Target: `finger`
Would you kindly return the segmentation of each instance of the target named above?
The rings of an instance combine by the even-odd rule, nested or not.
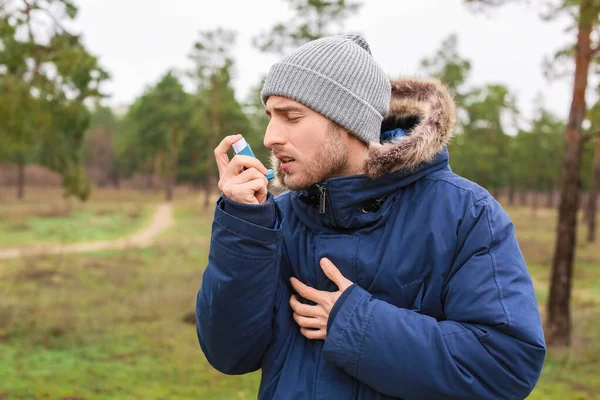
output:
[[[268,193],[268,185],[269,183],[266,177],[259,172],[254,169],[256,173],[253,180],[243,183],[239,185],[241,190],[248,192],[252,197],[254,197],[259,204],[262,204],[266,201]]]
[[[326,338],[326,332],[323,330],[313,330],[305,328],[300,328],[302,335],[309,339],[316,340],[325,340]]]
[[[340,290],[343,291],[353,284],[350,280],[346,279],[339,270],[330,260],[326,258],[322,258],[320,262],[321,267],[326,276],[333,282],[337,285]]]
[[[263,174],[253,167],[250,167],[230,179],[229,182],[233,184],[241,184],[249,182],[256,179],[263,180],[266,186],[268,185],[268,181],[264,174]]]
[[[251,181],[244,185],[247,189],[253,191],[253,197],[256,199],[257,203],[262,204],[266,199],[268,193],[267,188],[268,181],[265,177],[261,177],[252,181]]]
[[[227,153],[235,142],[241,139],[242,135],[239,134],[235,135],[226,136],[215,149],[214,154],[220,177],[222,177],[229,162],[229,158]]]
[[[268,181],[266,177],[253,167],[242,172],[238,175],[228,177],[230,166],[234,163],[232,161],[227,168],[226,176],[219,181],[219,189],[228,199],[248,203],[258,203],[262,204],[266,200],[268,192]]]
[[[319,329],[323,328],[323,322],[320,320],[316,318],[312,317],[305,317],[295,313],[294,312],[293,317],[296,322],[300,327],[307,328]]]
[[[255,196],[259,204],[264,204],[266,201],[268,197],[268,181],[265,176],[262,180],[264,184],[261,185],[258,191],[255,192]]]
[[[257,204],[261,202],[258,198],[266,199],[266,184],[264,179],[260,178],[248,182],[237,184],[229,183],[223,187],[223,193],[228,199],[240,202],[252,204]]]
[[[300,303],[295,295],[290,296],[290,306],[295,313],[301,316],[310,317],[315,317],[326,318],[327,314],[325,313],[324,309],[318,306],[314,306]]]
[[[321,303],[324,299],[325,294],[320,291],[310,287],[301,282],[292,276],[291,281],[292,286],[297,293],[302,297],[306,299],[311,300],[317,303]]]
[[[224,177],[229,178],[238,175],[245,169],[254,168],[260,172],[264,175],[268,172],[267,168],[263,165],[261,161],[256,158],[250,156],[242,155],[235,155],[226,167],[226,169],[224,173]]]

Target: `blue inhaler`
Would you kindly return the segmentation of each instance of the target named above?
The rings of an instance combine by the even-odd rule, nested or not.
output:
[[[233,144],[233,149],[236,155],[244,155],[256,158],[250,146],[243,137]],[[266,175],[266,177],[269,181],[275,178],[274,172],[269,168]]]

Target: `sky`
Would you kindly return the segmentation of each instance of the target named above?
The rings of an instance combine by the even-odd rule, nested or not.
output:
[[[426,76],[419,66],[420,60],[434,54],[444,39],[452,33],[458,34],[460,54],[473,63],[468,86],[496,83],[506,84],[515,96],[525,119],[533,116],[534,100],[539,92],[545,97],[544,105],[563,119],[568,115],[571,92],[569,79],[552,83],[545,80],[542,71],[542,59],[575,40],[575,32],[566,32],[568,21],[564,19],[551,22],[542,21],[537,10],[523,5],[509,5],[494,10],[485,15],[475,14],[459,0],[366,0],[359,13],[345,21],[341,31],[362,33],[368,41],[375,59],[390,77]],[[223,27],[238,32],[234,52],[235,64],[233,84],[239,100],[244,100],[249,91],[281,56],[261,53],[250,44],[253,37],[267,30],[276,23],[288,21],[293,14],[285,0],[224,0],[220,1],[176,0],[77,0],[80,12],[74,28],[81,33],[88,50],[99,58],[101,64],[113,77],[103,88],[111,96],[105,103],[118,108],[130,103],[148,86],[154,84],[170,68],[185,69],[191,67],[188,55],[200,31]]]

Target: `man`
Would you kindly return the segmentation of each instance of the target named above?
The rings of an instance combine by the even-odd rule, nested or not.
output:
[[[450,172],[446,147],[455,123],[455,105],[440,82],[404,79],[390,81],[373,59],[364,37],[350,34],[319,39],[306,44],[271,68],[261,95],[270,119],[263,143],[273,151],[273,166],[284,193],[275,198],[267,189],[266,168],[255,158],[238,155],[229,160],[227,152],[239,136],[226,137],[215,150],[222,194],[215,211],[209,260],[197,298],[197,333],[202,350],[211,364],[225,374],[242,374],[263,369],[258,399],[524,399],[536,385],[545,357],[545,344],[533,286],[508,216],[486,190]]]

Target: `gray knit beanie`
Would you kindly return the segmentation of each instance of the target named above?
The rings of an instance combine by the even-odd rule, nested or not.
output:
[[[261,95],[262,101],[265,106],[269,96],[275,95],[289,98],[303,104],[342,126],[366,143],[379,142],[382,119],[389,110],[391,91],[390,81],[384,71],[373,59],[367,41],[359,34],[347,34],[327,37],[312,41],[302,46],[279,62],[272,66],[266,78]]]

